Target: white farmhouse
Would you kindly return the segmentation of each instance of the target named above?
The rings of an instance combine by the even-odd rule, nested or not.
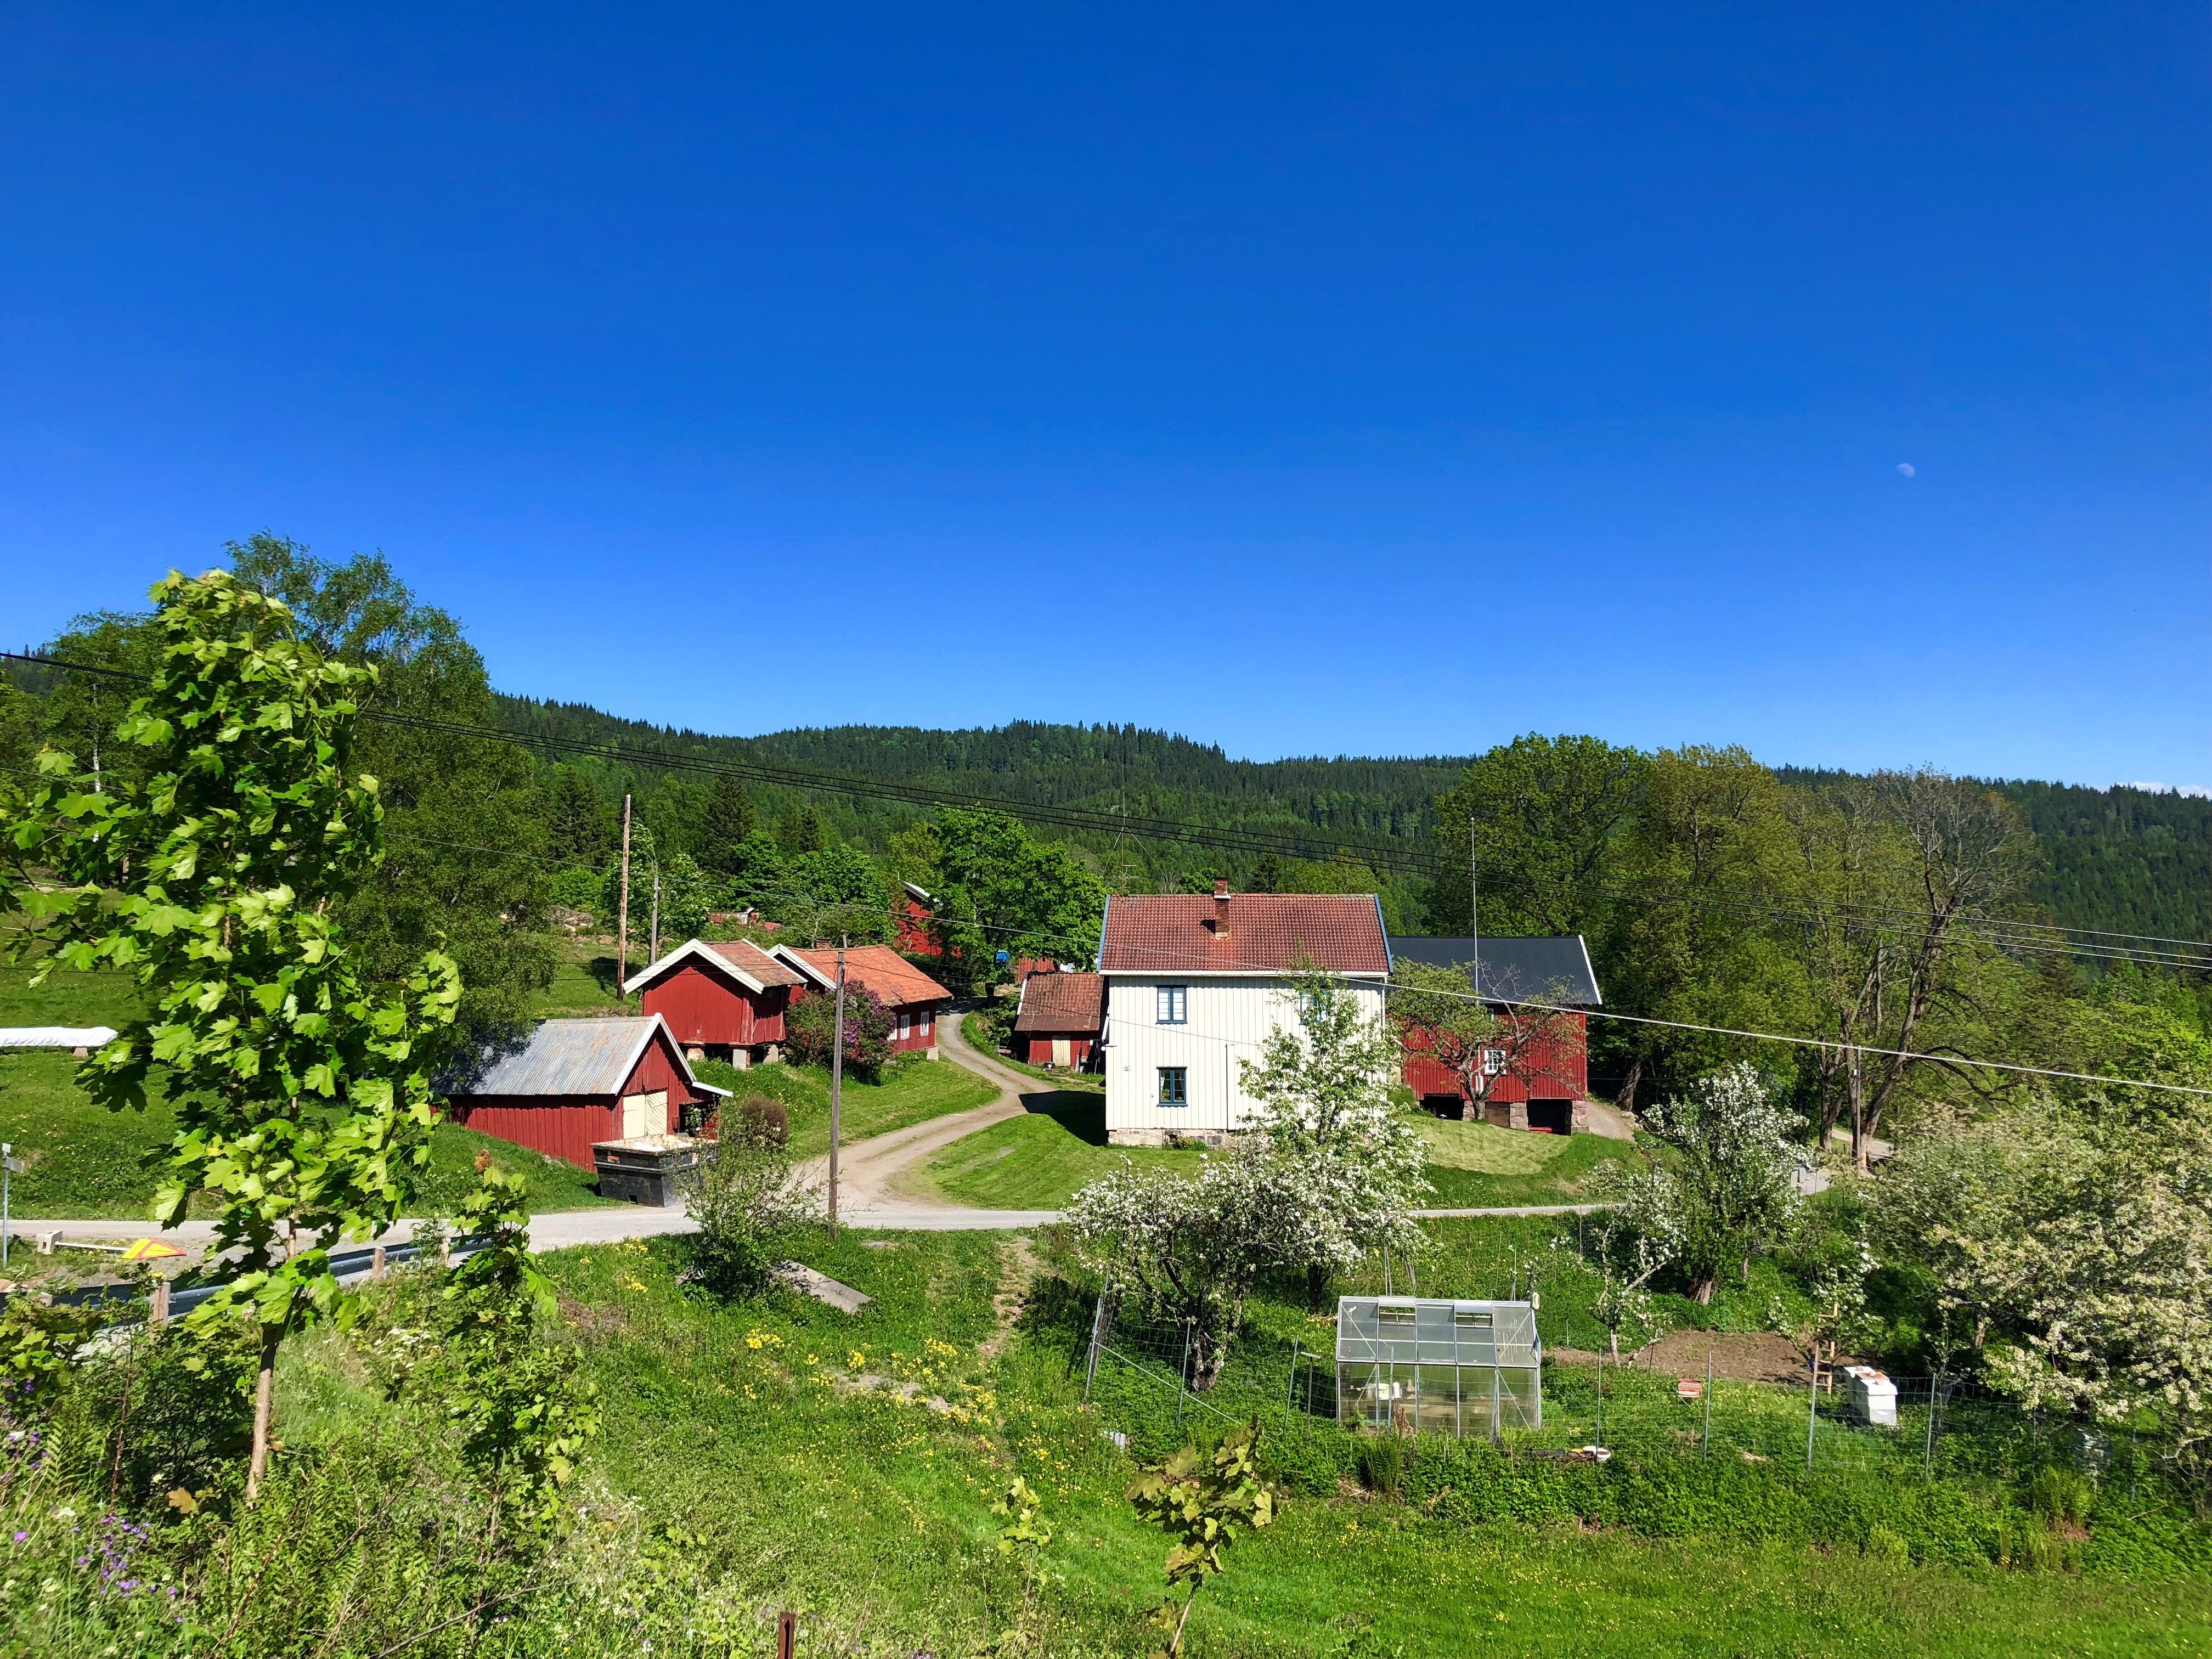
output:
[[[1158,1146],[1175,1134],[1218,1143],[1249,1119],[1254,1104],[1241,1089],[1239,1060],[1255,1060],[1273,1029],[1295,1027],[1299,1016],[1288,993],[1286,971],[1304,963],[1342,975],[1365,1012],[1379,1024],[1389,964],[1389,945],[1378,901],[1374,896],[1237,894],[1218,881],[1213,895],[1121,895],[1109,899],[1101,941],[1101,969],[1106,986],[1103,1036],[1107,1137],[1115,1145]]]

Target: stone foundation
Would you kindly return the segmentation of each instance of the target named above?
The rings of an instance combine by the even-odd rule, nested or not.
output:
[[[1217,1150],[1227,1147],[1235,1139],[1230,1131],[1217,1129],[1200,1129],[1172,1131],[1166,1128],[1110,1128],[1108,1133],[1109,1145],[1164,1150],[1172,1139],[1194,1140]]]

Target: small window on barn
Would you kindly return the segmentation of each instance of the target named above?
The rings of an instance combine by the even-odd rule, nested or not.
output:
[[[1187,1002],[1188,987],[1182,985],[1161,985],[1157,988],[1158,1023],[1164,1024],[1187,1023]]]
[[[1188,1104],[1187,1083],[1187,1068],[1181,1066],[1164,1066],[1158,1068],[1158,1104],[1164,1107],[1182,1107]]]

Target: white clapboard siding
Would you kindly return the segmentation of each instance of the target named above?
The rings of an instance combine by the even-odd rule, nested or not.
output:
[[[1241,1088],[1239,1060],[1258,1062],[1264,1041],[1276,1027],[1295,1028],[1298,1015],[1286,981],[1271,976],[1171,976],[1109,975],[1105,1026],[1106,1125],[1109,1131],[1165,1129],[1181,1133],[1221,1133],[1238,1127],[1250,1115],[1252,1103]],[[1186,985],[1188,1020],[1179,1026],[1158,1022],[1158,988],[1163,982]],[[1175,1066],[1186,1068],[1188,1104],[1179,1108],[1159,1105],[1158,1068]],[[1351,981],[1349,988],[1370,1018],[1381,1023],[1384,993],[1378,975],[1375,983]]]

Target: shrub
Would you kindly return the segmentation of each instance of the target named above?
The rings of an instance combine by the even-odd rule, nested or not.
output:
[[[2047,1466],[2039,1471],[2027,1485],[2027,1501],[2031,1512],[2051,1523],[2083,1524],[2094,1502],[2094,1492],[2089,1481],[2079,1472],[2057,1466]]]
[[[788,1144],[789,1127],[787,1109],[782,1103],[757,1091],[744,1097],[732,1114],[732,1131],[740,1140],[781,1149]]]
[[[763,1133],[747,1133],[742,1118],[717,1144],[714,1155],[684,1178],[688,1206],[700,1230],[692,1241],[692,1265],[683,1278],[712,1296],[726,1301],[756,1294],[765,1285],[782,1238],[815,1217],[814,1194],[794,1184],[792,1163],[784,1142]]]
[[[1862,1547],[1862,1554],[1865,1559],[1898,1565],[1906,1565],[1910,1559],[1910,1550],[1904,1539],[1887,1527],[1878,1523],[1869,1528]]]
[[[1395,1497],[1400,1492],[1403,1481],[1407,1460],[1403,1441],[1395,1434],[1380,1434],[1363,1437],[1357,1455],[1357,1466],[1361,1484],[1379,1496]]]
[[[848,981],[846,988],[844,1020],[844,1057],[847,1065],[872,1074],[878,1073],[891,1057],[890,1040],[896,1022],[878,998],[866,987]],[[786,1017],[786,1041],[793,1058],[808,1064],[827,1066],[833,1044],[836,1018],[834,994],[823,992],[811,994],[792,1005]]]

